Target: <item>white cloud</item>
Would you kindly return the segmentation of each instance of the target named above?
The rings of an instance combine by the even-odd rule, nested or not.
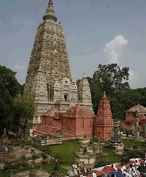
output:
[[[26,67],[22,65],[15,65],[15,67],[14,67],[17,71],[21,71],[26,70]]]
[[[128,41],[121,35],[116,36],[115,38],[105,45],[105,48],[103,50],[109,64],[110,63],[115,63],[119,64],[119,62],[122,56],[124,51],[123,48],[126,44],[127,46]]]
[[[128,80],[131,88],[133,88],[135,84],[138,80],[139,78],[140,72],[136,72],[132,70],[129,70],[129,80]],[[121,69],[126,66],[120,66],[120,70]],[[125,81],[124,80],[124,82],[125,82]]]
[[[129,83],[131,88],[133,88],[133,87],[138,80],[139,78],[140,72],[136,72],[132,70],[129,70]]]

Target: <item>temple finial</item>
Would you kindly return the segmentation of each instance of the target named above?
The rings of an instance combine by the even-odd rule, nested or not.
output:
[[[53,4],[52,0],[49,0],[49,5],[53,5]]]
[[[86,78],[85,73],[84,71],[83,74],[82,78]]]
[[[104,93],[103,98],[108,98],[106,96],[106,92],[104,90]]]
[[[49,0],[48,6],[45,14],[43,17],[44,22],[45,21],[48,20],[54,22],[58,21],[57,20],[57,16],[56,18],[55,13],[52,0]]]

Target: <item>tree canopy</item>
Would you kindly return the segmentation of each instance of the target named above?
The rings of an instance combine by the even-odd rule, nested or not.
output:
[[[16,97],[21,91],[22,87],[21,86],[18,82],[15,76],[16,74],[17,73],[12,71],[12,70],[0,65],[0,134],[2,134],[4,128],[10,129],[12,128],[13,116],[13,101],[14,97]]]
[[[93,82],[95,82],[95,81],[100,83],[100,88],[105,91],[106,91],[107,94],[111,94],[109,93],[116,92],[114,93],[121,91],[125,89],[129,89],[130,87],[128,82],[127,82],[129,78],[129,68],[127,67],[120,68],[116,63],[111,63],[113,64],[103,65],[99,64],[98,69],[98,70],[94,72],[93,77]]]
[[[14,124],[18,126],[23,129],[24,135],[25,138],[25,133],[27,125],[32,121],[35,111],[35,104],[30,94],[26,93],[24,93],[24,94],[14,99],[13,102],[14,119]]]
[[[19,95],[20,89],[21,91],[21,86],[17,80],[15,76],[16,74],[16,72],[12,71],[12,70],[0,65],[0,81],[8,92],[10,96],[15,97],[18,93]]]
[[[115,64],[111,63],[113,64],[103,65],[99,64],[97,71],[94,72],[93,77],[88,77],[88,79],[90,86],[92,98],[93,108],[95,114],[97,114],[99,102],[103,95],[104,90],[110,102],[113,116],[114,119],[119,119],[124,120],[126,116],[126,111],[133,106],[139,103],[143,105],[144,106],[146,106],[146,88],[134,89],[130,89],[129,82],[128,83],[129,75],[129,68],[127,67],[120,68],[115,62]]]

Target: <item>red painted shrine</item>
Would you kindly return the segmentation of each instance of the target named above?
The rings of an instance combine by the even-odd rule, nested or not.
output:
[[[72,135],[76,137],[81,137],[85,135],[85,134],[90,137],[92,137],[93,125],[94,118],[96,117],[93,112],[85,107],[79,105],[81,104],[79,102],[78,105],[74,107],[71,108],[64,113],[60,113],[55,107],[52,107],[52,109],[43,114],[42,119],[42,123],[38,126],[36,130],[36,134],[40,134],[42,135],[51,133],[55,133],[61,131],[61,130],[65,133],[71,134]]]
[[[104,91],[104,95],[101,100],[100,100],[98,109],[97,116],[95,120],[95,137],[99,138],[103,140],[107,140],[111,139],[111,134],[114,124],[112,117],[111,106],[110,108],[110,103],[107,99],[105,92]]]
[[[104,95],[100,101],[97,116],[95,116],[93,112],[87,108],[83,106],[82,105],[81,107],[79,102],[77,106],[71,108],[64,113],[59,112],[55,107],[53,107],[45,113],[43,114],[42,119],[42,123],[38,126],[36,130],[36,134],[43,135],[51,133],[56,133],[62,131],[65,133],[70,134],[75,137],[83,137],[85,134],[90,137],[94,136],[103,140],[108,140],[111,138],[111,134],[114,124],[113,120],[112,119],[112,114],[111,110],[110,103],[107,99],[107,98],[104,91]]]
[[[135,111],[138,110],[136,111],[141,111],[146,110],[146,108],[143,106],[138,104],[138,105],[133,106],[133,107],[128,110],[127,109],[126,116],[126,120],[124,121],[123,128],[127,129],[128,131],[129,129],[133,130],[135,129],[135,125],[136,119],[134,116]],[[142,132],[143,128],[143,127],[145,123],[146,119],[144,115],[145,114],[140,114],[138,118],[139,118],[139,127]]]

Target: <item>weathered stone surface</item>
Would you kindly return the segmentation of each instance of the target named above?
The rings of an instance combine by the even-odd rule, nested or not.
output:
[[[79,102],[82,103],[80,104],[85,106],[89,109],[92,110],[91,94],[90,88],[88,80],[84,74],[79,84],[78,91],[78,96]]]
[[[31,173],[29,171],[25,171],[23,172],[11,175],[11,177],[29,177],[29,173]],[[36,177],[47,177],[50,175],[48,173],[42,170],[36,170]]]
[[[75,82],[73,84],[70,70],[69,61],[65,40],[62,25],[56,23],[57,19],[54,10],[52,1],[50,1],[46,13],[43,17],[44,23],[40,24],[37,30],[35,39],[29,63],[29,67],[28,67],[26,80],[25,87],[25,92],[29,91],[33,95],[36,106],[36,114],[34,115],[33,124],[39,124],[41,121],[41,116],[45,111],[49,109],[54,105],[59,111],[64,112],[77,103],[78,101],[77,86]],[[81,91],[79,91],[81,104],[92,110],[91,95],[88,81],[85,77],[81,79],[80,87]]]

